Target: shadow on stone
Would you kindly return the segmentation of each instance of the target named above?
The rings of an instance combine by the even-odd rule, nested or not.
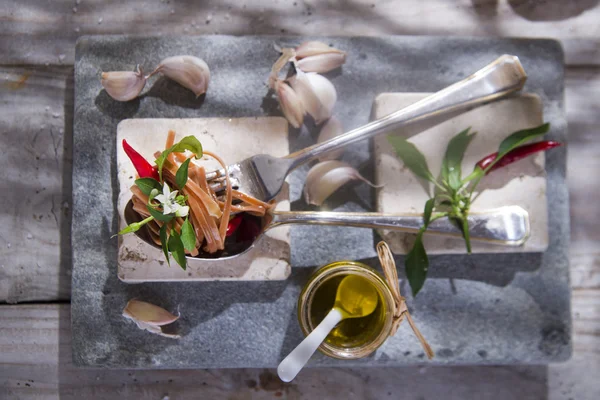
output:
[[[540,2],[524,0],[508,0],[508,3],[515,13],[530,21],[558,21],[576,17],[589,10],[598,6],[599,0],[572,0],[568,1],[560,0],[548,0]]]
[[[140,97],[153,97],[158,98],[170,105],[191,109],[199,109],[203,104],[207,94],[203,94],[197,97],[192,91],[184,87],[172,80],[164,77],[160,77],[152,85],[149,91]]]
[[[133,117],[138,112],[140,105],[140,97],[127,102],[121,102],[116,100],[109,96],[107,92],[103,88],[95,98],[95,104],[102,114],[119,120]]]

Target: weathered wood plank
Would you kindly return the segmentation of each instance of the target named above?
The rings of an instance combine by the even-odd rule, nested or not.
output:
[[[21,305],[17,306],[0,306],[0,397],[15,399],[47,399],[56,398],[67,399],[162,398],[166,396],[179,399],[216,398],[240,399],[245,398],[269,399],[275,397],[292,399],[305,398],[333,399],[346,398],[394,398],[410,393],[410,398],[438,398],[442,395],[449,399],[483,398],[490,399],[546,399],[549,382],[557,387],[551,399],[591,399],[600,396],[599,388],[591,380],[581,383],[581,374],[600,360],[600,353],[576,348],[574,359],[562,366],[444,367],[342,369],[306,369],[291,386],[281,383],[271,370],[259,370],[249,369],[180,371],[166,370],[139,371],[75,369],[71,363],[71,346],[69,305]],[[573,304],[576,311],[591,302],[592,310],[586,310],[586,317],[575,321],[576,341],[581,332],[595,331],[589,344],[598,348],[600,341],[598,332],[600,292],[590,290],[591,297],[581,299],[576,291]]]
[[[596,200],[600,193],[600,180],[597,176],[600,166],[600,131],[600,69],[571,68],[567,71],[565,100],[569,133],[569,142],[567,168],[570,197],[571,221],[571,233],[570,262],[572,286],[576,288],[591,288],[600,289],[600,250],[598,246],[600,242],[600,228],[597,223],[600,212],[600,203]]]
[[[0,193],[0,224],[3,228],[0,232],[0,301],[8,303],[43,300],[68,300],[70,296],[70,253],[69,220],[72,123],[72,68],[4,67],[0,69],[0,168],[3,176]]]
[[[567,63],[573,65],[600,65],[600,9],[597,2],[588,0],[555,1],[548,5],[546,1],[462,0],[458,1],[434,0],[375,1],[371,0],[337,1],[319,1],[315,0],[266,2],[258,0],[193,1],[178,2],[172,1],[127,3],[98,0],[86,0],[78,4],[72,0],[60,0],[49,2],[38,0],[23,1],[8,0],[0,9],[0,64],[72,64],[74,60],[74,44],[78,36],[86,34],[188,35],[207,34],[234,34],[314,35],[317,31],[319,35],[442,35],[552,37],[562,40],[565,47]]]

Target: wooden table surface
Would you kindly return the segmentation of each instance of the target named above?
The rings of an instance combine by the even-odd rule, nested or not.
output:
[[[0,303],[0,399],[82,399],[147,398],[151,399],[342,398],[371,399],[393,398],[424,399],[600,399],[600,250],[600,225],[600,178],[600,6],[598,0],[518,0],[292,1],[186,1],[164,0],[136,2],[91,0],[1,0],[0,11],[0,167],[5,177],[0,187]],[[563,42],[566,61],[566,108],[569,126],[568,178],[571,201],[571,271],[573,323],[573,358],[566,363],[546,366],[476,366],[346,369],[308,369],[291,385],[282,385],[272,370],[116,371],[75,369],[71,363],[70,300],[70,220],[74,42],[82,34],[125,34],[145,35],[196,34],[383,35],[393,34],[552,37]]]

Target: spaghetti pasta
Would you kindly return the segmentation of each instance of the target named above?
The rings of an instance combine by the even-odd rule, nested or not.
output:
[[[212,152],[204,150],[202,156],[208,156],[217,161],[225,171],[226,189],[223,196],[217,196],[216,192],[211,189],[206,179],[205,169],[201,164],[201,160],[194,159],[195,154],[188,152],[172,152],[166,155],[162,168],[162,180],[171,188],[175,188],[184,196],[189,209],[188,220],[191,224],[196,238],[195,248],[186,248],[185,253],[191,256],[196,256],[201,252],[214,253],[225,249],[225,241],[228,240],[227,231],[230,218],[239,213],[244,213],[257,217],[264,217],[273,204],[266,203],[233,189],[227,169],[227,165],[222,158]],[[151,215],[147,207],[153,201],[135,185],[131,187],[133,209],[140,217],[145,218]],[[146,225],[151,238],[157,245],[161,245],[160,238],[160,229],[164,223],[155,219]],[[177,172],[182,164],[190,159],[186,184],[182,187],[177,187]],[[176,217],[168,224],[180,235],[185,221],[181,217]],[[171,130],[167,136],[165,148],[169,149],[175,144],[175,132]],[[162,152],[158,151],[154,154],[158,160]]]

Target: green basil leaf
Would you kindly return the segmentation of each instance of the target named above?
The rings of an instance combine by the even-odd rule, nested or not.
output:
[[[435,198],[430,198],[425,204],[423,219],[423,223],[426,228],[429,224],[434,206],[435,202]]]
[[[173,229],[170,236],[168,240],[168,246],[172,256],[181,267],[184,270],[186,270],[186,258],[183,244],[180,235]]]
[[[155,209],[149,205],[146,205],[148,210],[153,217],[158,220],[163,222],[167,222],[171,221],[174,217],[175,216],[171,214],[165,215],[162,212],[162,211]]]
[[[159,182],[152,178],[142,178],[135,180],[135,183],[138,187],[145,195],[150,196],[151,193],[153,189],[157,189],[159,191],[163,190],[162,189],[161,185]]]
[[[410,252],[406,255],[405,262],[405,267],[406,275],[412,290],[413,296],[416,296],[423,286],[426,279],[429,265],[428,258],[422,241],[422,237],[424,230],[422,227]]]
[[[168,225],[167,223],[163,223],[159,232],[162,250],[165,256],[167,262],[170,267],[170,260],[168,248]]]
[[[498,156],[495,161],[497,162],[500,158],[504,157],[508,152],[530,140],[543,135],[549,131],[550,125],[549,123],[546,123],[537,127],[518,131],[512,134],[502,141],[499,147]]]
[[[469,127],[452,138],[448,144],[442,166],[441,174],[443,179],[447,182],[450,188],[456,191],[462,186],[461,173],[461,165],[467,148],[476,133],[474,132],[469,136]]]
[[[168,149],[164,150],[161,154],[156,160],[157,167],[159,171],[160,177],[162,181],[162,171],[164,163],[166,160],[168,155],[173,152],[178,153],[184,152],[186,150],[193,152],[196,158],[201,158],[203,154],[203,150],[201,144],[196,137],[190,135],[185,137],[180,141],[172,146]]]
[[[190,135],[183,138],[177,143],[171,147],[171,152],[180,153],[188,150],[195,154],[195,158],[201,158],[203,154],[203,149],[201,144],[199,140],[194,136]]]
[[[435,180],[429,169],[424,155],[417,149],[415,145],[400,137],[392,136],[388,136],[388,140],[393,146],[398,157],[402,160],[406,167],[412,171],[416,175],[433,183]]]
[[[193,227],[188,218],[187,217],[182,226],[181,233],[181,239],[186,250],[191,251],[195,249],[196,245],[196,236]]]
[[[181,165],[177,171],[176,176],[176,182],[177,186],[181,189],[183,189],[188,179],[188,169],[191,158],[187,158]]]

